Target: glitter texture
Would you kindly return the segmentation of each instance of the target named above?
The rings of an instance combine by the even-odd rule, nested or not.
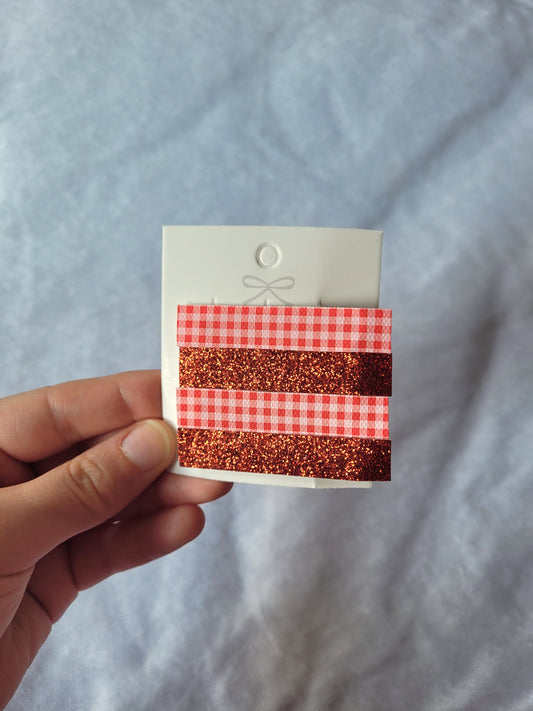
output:
[[[265,349],[221,348],[198,348],[180,347],[179,352],[179,383],[181,387],[225,389],[236,389],[254,391],[314,393],[333,393],[345,395],[370,395],[387,397],[391,395],[391,381],[392,355],[384,353],[358,353],[300,351]]]
[[[178,428],[178,453],[180,465],[186,467],[231,471],[250,472],[355,481],[390,481],[391,442],[387,440],[245,432],[230,432],[226,431]]]

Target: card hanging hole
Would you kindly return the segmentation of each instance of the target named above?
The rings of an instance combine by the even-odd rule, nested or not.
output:
[[[262,243],[257,249],[255,255],[256,261],[261,268],[266,269],[270,269],[278,265],[281,260],[281,251],[279,247],[272,243]]]

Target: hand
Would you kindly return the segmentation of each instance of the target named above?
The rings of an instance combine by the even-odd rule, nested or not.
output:
[[[6,705],[52,627],[79,593],[112,574],[144,563],[175,550],[197,536],[203,528],[204,516],[197,504],[212,500],[228,492],[230,485],[163,472],[175,456],[175,434],[160,418],[160,371],[144,371],[68,383],[0,399],[0,709]]]

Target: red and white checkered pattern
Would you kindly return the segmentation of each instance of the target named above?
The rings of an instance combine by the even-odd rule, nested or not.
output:
[[[388,438],[388,398],[338,395],[264,392],[186,388],[177,388],[177,399],[178,427],[197,429],[213,429],[229,431],[247,431],[366,438]]]
[[[250,306],[236,305],[178,305],[177,310],[177,346],[213,348],[250,348],[342,352],[370,352],[391,353],[391,311],[387,309],[319,307]]]

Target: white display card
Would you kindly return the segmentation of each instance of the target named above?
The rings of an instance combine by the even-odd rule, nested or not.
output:
[[[382,232],[354,229],[252,226],[167,226],[163,230],[162,296],[162,382],[163,418],[177,430],[176,390],[179,383],[176,313],[179,304],[227,304],[364,307],[378,308],[379,298]],[[371,483],[274,474],[251,473],[181,467],[177,460],[170,469],[176,473],[226,481],[315,488],[370,487]]]

